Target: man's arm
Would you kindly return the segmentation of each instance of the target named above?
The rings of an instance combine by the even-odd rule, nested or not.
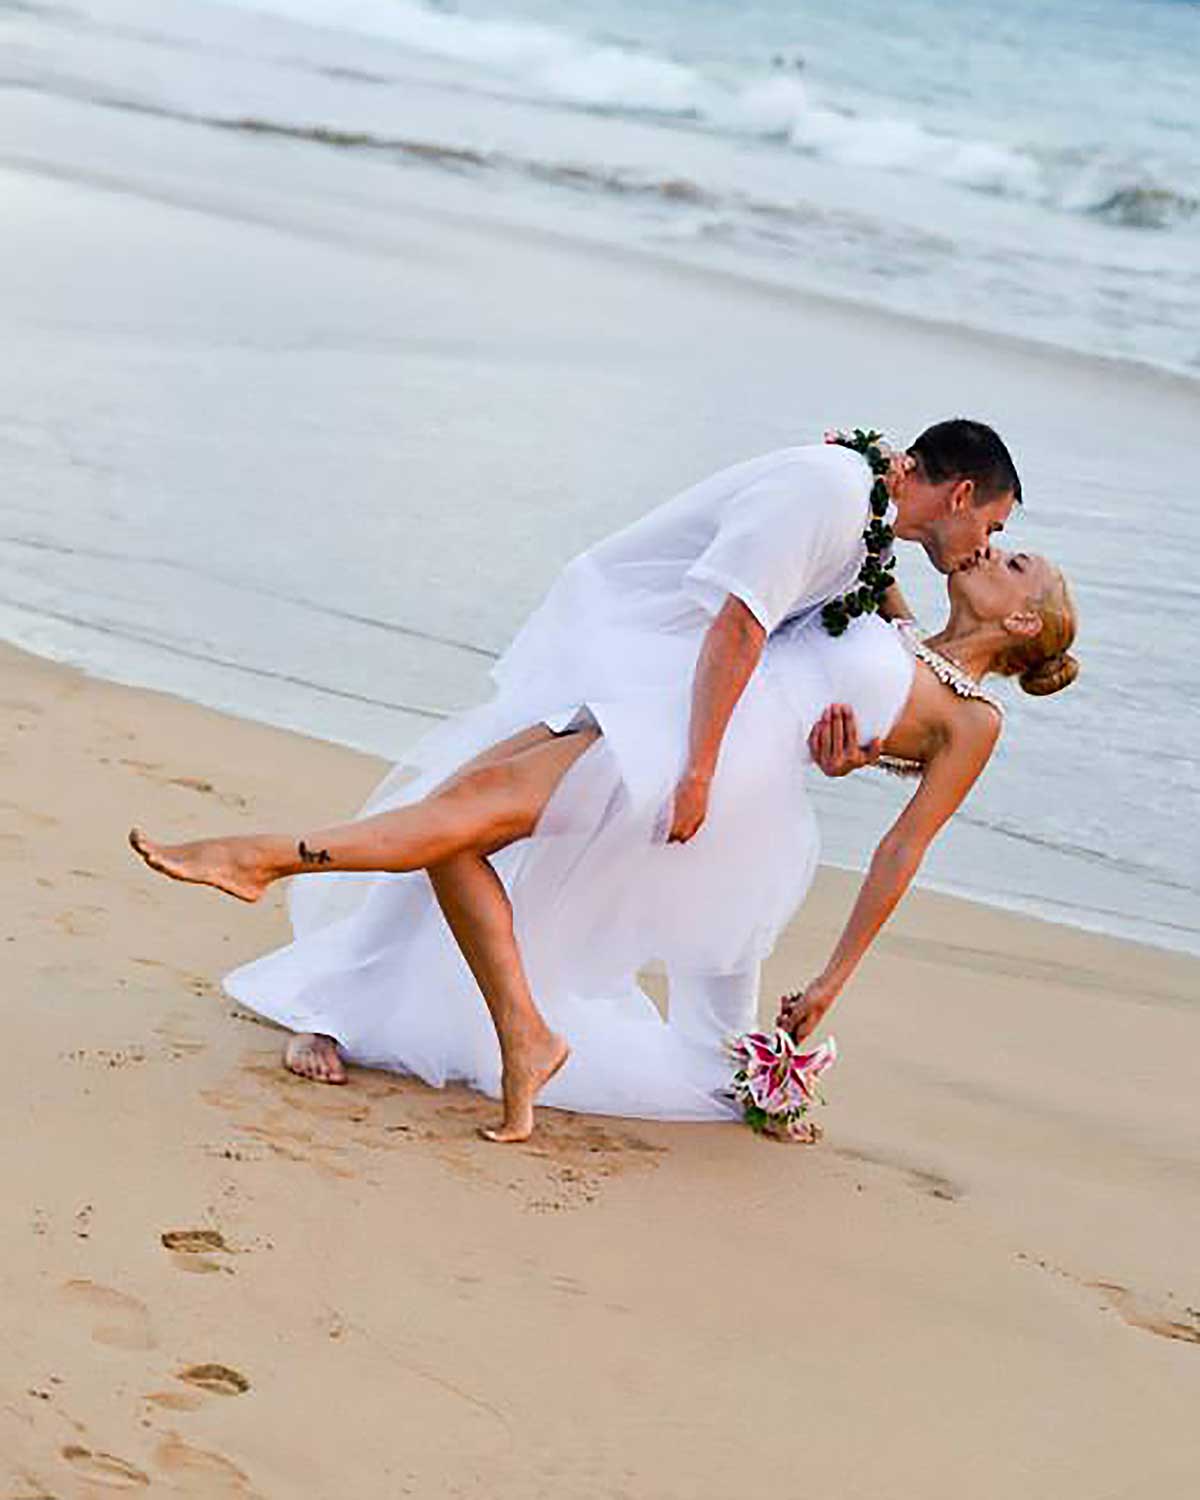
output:
[[[847,454],[831,448],[819,451],[798,449],[741,491],[727,508],[715,537],[685,575],[684,589],[707,608],[723,602],[710,627],[695,678],[688,769],[677,790],[671,839],[689,839],[704,821],[708,789],[729,717],[759,658],[765,637],[785,619],[796,600],[807,592],[819,598],[821,587],[841,575],[860,538],[869,485],[857,466],[846,467]]]
[[[840,777],[877,762],[882,752],[882,741],[877,739],[864,747],[859,744],[857,724],[852,707],[842,704],[831,704],[822,713],[810,732],[808,743],[810,754],[815,765],[828,777]]]
[[[687,763],[675,791],[669,842],[686,842],[695,835],[706,817],[709,794],[721,746],[730,717],[760,659],[767,632],[743,602],[731,594],[708,628],[699,655],[693,682]]]
[[[893,581],[886,592],[879,611],[883,618],[890,621],[903,620],[913,621],[916,617],[903,595],[898,584]]]

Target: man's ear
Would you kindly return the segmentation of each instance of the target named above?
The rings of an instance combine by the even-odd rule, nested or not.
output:
[[[973,504],[975,499],[975,483],[973,479],[965,477],[955,481],[949,497],[949,511],[953,513],[964,510]]]
[[[1041,631],[1043,627],[1043,620],[1041,614],[1035,610],[1026,610],[1012,613],[1005,617],[1003,624],[1004,628],[1008,633],[1028,638],[1036,637]]]

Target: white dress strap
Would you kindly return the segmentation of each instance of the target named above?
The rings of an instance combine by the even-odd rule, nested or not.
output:
[[[915,622],[910,620],[898,620],[896,627],[903,641],[915,657],[926,664],[941,681],[961,697],[975,699],[988,703],[1003,718],[1005,710],[1002,703],[954,661],[938,652],[923,639]]]
[[[990,705],[1003,718],[1005,710],[1001,702],[987,691],[955,662],[935,650],[924,640],[915,621],[909,620],[897,620],[895,625],[900,638],[916,659],[929,667],[942,683],[951,688],[958,696],[982,701]],[[921,762],[886,754],[880,756],[876,764],[890,774],[909,777],[919,777],[925,768]]]

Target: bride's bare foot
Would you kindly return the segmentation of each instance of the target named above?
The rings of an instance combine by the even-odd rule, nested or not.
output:
[[[175,845],[161,845],[151,841],[136,826],[129,833],[129,843],[150,868],[175,880],[209,885],[247,902],[257,902],[279,872],[267,856],[264,840],[248,837],[203,840]]]
[[[505,1061],[502,1082],[504,1116],[499,1128],[481,1129],[480,1134],[487,1140],[498,1143],[515,1143],[527,1140],[532,1132],[534,1123],[533,1106],[537,1094],[564,1065],[571,1052],[564,1038],[547,1031],[538,1042],[516,1048]]]
[[[347,1082],[347,1073],[341,1059],[335,1039],[330,1036],[321,1034],[297,1034],[290,1038],[286,1046],[283,1059],[286,1068],[299,1076],[312,1081],[333,1084],[343,1084]]]

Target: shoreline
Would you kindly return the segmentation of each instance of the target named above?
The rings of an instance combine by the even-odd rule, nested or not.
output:
[[[945,335],[948,339],[980,344],[1033,360],[1061,360],[1063,364],[1122,378],[1131,376],[1188,397],[1200,399],[1200,372],[1135,356],[1087,349],[1023,333],[899,309],[881,301],[863,300],[849,292],[841,294],[807,285],[791,283],[748,260],[744,265],[728,266],[688,254],[685,241],[667,247],[578,230],[571,234],[536,221],[422,206],[422,211],[466,230],[503,228],[512,234],[572,251],[586,250],[627,257],[632,265],[664,266],[762,297],[813,307],[848,318],[875,319],[902,335],[907,331]]]
[[[1173,943],[1164,933],[1159,941],[1136,930],[1136,922],[1120,913],[1096,913],[1080,905],[1077,918],[1050,915],[1039,909],[1037,899],[966,893],[946,879],[923,878],[918,874],[911,889],[963,903],[967,907],[1002,913],[1072,932],[1164,954],[1200,960],[1196,937],[1190,929],[1177,927],[1180,937]],[[0,638],[0,655],[7,651],[80,675],[98,683],[162,697],[243,723],[285,734],[375,762],[382,773],[392,763],[360,745],[316,734],[296,724],[259,718],[216,702],[205,702],[169,688],[149,686],[135,676],[117,677],[50,653],[33,650],[16,641]],[[860,880],[864,872],[860,865],[822,856],[820,869]],[[447,715],[434,715],[406,707],[418,722],[443,722]],[[1105,916],[1116,919],[1116,927],[1102,925]],[[318,688],[320,692],[336,694],[336,690]],[[836,798],[836,789],[826,794]],[[1170,927],[1160,922],[1159,930]]]
[[[137,709],[136,719],[152,721],[159,709],[184,718],[194,715],[220,741],[223,726],[233,735],[240,732],[312,751],[336,765],[351,765],[362,787],[361,803],[395,764],[349,745],[193,701],[177,693],[112,679],[0,640],[0,676],[48,679],[56,696],[68,700],[79,695],[116,693]],[[1135,965],[1140,954],[1150,961],[1175,963],[1200,973],[1200,955],[1059,921],[947,890],[914,883],[902,906],[912,903],[951,915],[959,909],[965,918],[1002,925],[1011,922],[1030,936],[1038,949],[1053,944],[1056,936],[1070,939],[1074,945],[1094,942]],[[822,860],[818,866],[822,882],[839,886],[839,898],[846,898],[846,910],[863,872]],[[174,783],[187,788],[210,791],[200,774]],[[877,940],[877,945],[888,941],[887,926]],[[144,770],[140,761],[121,762]],[[338,816],[353,817],[356,807]],[[17,700],[18,711],[28,706]],[[830,919],[823,911],[822,924]],[[174,882],[158,881],[168,887]]]
[[[774,1146],[737,1124],[666,1124],[542,1111],[529,1144],[497,1148],[474,1135],[497,1107],[473,1093],[355,1069],[343,1089],[305,1084],[280,1068],[281,1034],[219,995],[220,975],[287,936],[279,893],[252,907],[152,876],[123,844],[129,822],[179,836],[286,824],[358,805],[379,774],[377,760],[4,649],[0,758],[5,763],[6,1037],[11,1085],[0,1094],[0,1129],[15,1143],[0,1170],[0,1478],[15,1495],[107,1493],[115,1485],[220,1500],[452,1492],[468,1500],[606,1499],[689,1500],[737,1487],[750,1444],[773,1473],[799,1469],[827,1494],[888,1494],[905,1474],[925,1500],[1009,1500],[1043,1474],[1060,1500],[1119,1490],[1185,1500],[1194,1474],[1200,1370],[1200,1293],[1186,1249],[1200,1233],[1199,1139],[1191,1061],[1200,1042],[1196,961],[916,891],[902,906],[831,1018],[840,1045],[815,1148]],[[764,1001],[801,980],[843,920],[852,881],[826,869],[766,968]],[[326,1441],[331,1392],[340,1393],[337,1443]]]
[[[280,725],[196,701],[172,691],[106,677],[79,666],[32,651],[8,641],[0,640],[0,674],[7,668],[60,673],[101,690],[114,689],[150,704],[169,703],[185,714],[190,711],[220,723],[318,748],[322,756],[340,757],[365,769],[362,802],[395,764],[368,751],[291,726]],[[1176,948],[1041,915],[1034,911],[962,894],[956,890],[916,881],[900,905],[905,906],[912,900],[943,907],[951,919],[956,908],[977,920],[992,919],[1027,924],[1031,930],[1046,929],[1045,941],[1051,943],[1056,933],[1079,943],[1091,941],[1109,946],[1135,964],[1138,954],[1193,965],[1200,976],[1200,955],[1184,947]],[[824,884],[836,883],[847,913],[863,871],[822,858],[817,869]],[[875,946],[886,943],[888,930],[885,926]],[[354,817],[357,805],[339,816]]]
[[[459,207],[436,201],[414,201],[408,210],[414,217],[469,233],[503,234],[512,242],[621,262],[634,269],[665,270],[741,294],[868,323],[874,319],[885,332],[940,335],[952,341],[1038,362],[1060,363],[1068,370],[1142,381],[1177,396],[1200,400],[1200,371],[1126,354],[1094,350],[997,327],[896,308],[887,303],[789,281],[748,257],[735,264],[722,264],[715,252],[690,252],[686,241],[662,244],[638,240],[580,222],[567,231],[527,210],[526,216],[507,212],[487,198]],[[254,145],[333,155],[344,163],[347,157],[372,171],[383,170],[383,164],[337,143],[307,139],[299,130],[265,135],[238,119],[228,121],[147,108],[125,102],[89,98],[86,102],[118,113],[147,114],[168,123],[221,135],[247,136]],[[0,159],[0,171],[31,175],[109,195],[133,195],[160,207],[185,208],[221,219],[227,216],[217,191],[210,201],[181,202],[165,190],[113,174],[106,177],[76,172],[53,161],[8,154]],[[460,185],[434,175],[437,168],[416,166],[404,174],[402,186],[413,187],[411,173],[426,172],[422,186],[433,188],[432,199],[444,199]],[[274,218],[242,212],[240,220],[268,228],[278,226]],[[28,89],[31,95],[78,105],[75,97]]]

